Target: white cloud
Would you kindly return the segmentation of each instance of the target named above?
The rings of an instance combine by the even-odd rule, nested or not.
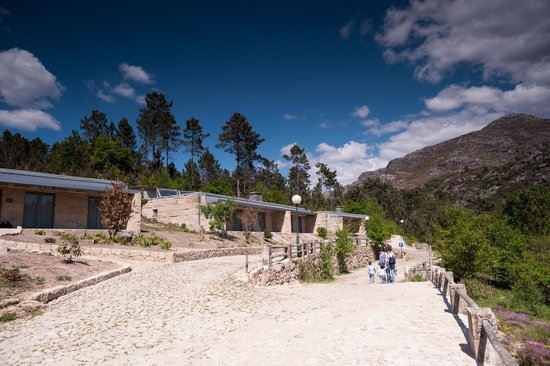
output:
[[[391,160],[427,146],[433,145],[459,136],[482,128],[494,120],[502,116],[502,113],[495,112],[478,114],[469,110],[462,110],[450,114],[421,116],[409,122],[408,128],[404,131],[391,137],[388,141],[382,143],[378,146],[379,152],[379,158],[386,164]]]
[[[25,131],[34,131],[39,128],[46,128],[56,130],[60,130],[60,123],[51,115],[42,111],[34,109],[21,109],[19,110],[0,110],[0,125],[9,128],[14,128]]]
[[[321,122],[319,126],[319,127],[323,129],[327,129],[332,128],[331,124],[328,122]]]
[[[100,89],[96,91],[96,96],[106,102],[110,103],[114,103],[115,102],[113,96],[104,92],[104,91]]]
[[[146,104],[145,95],[138,95],[136,98],[136,102],[139,104],[144,105]]]
[[[288,113],[286,113],[283,115],[283,119],[287,121],[294,120],[298,119],[298,116],[297,115],[293,115]]]
[[[370,108],[366,105],[362,105],[364,106],[357,107],[352,114],[352,116],[359,118],[366,118],[370,113]]]
[[[458,85],[450,85],[437,94],[435,97],[426,99],[425,104],[430,111],[437,112],[446,112],[458,109],[463,108],[481,113],[488,111],[495,111],[501,113],[519,112],[532,114],[542,116],[550,116],[550,87],[518,84],[514,89],[506,91],[496,88],[486,86],[466,88]]]
[[[341,184],[346,185],[356,181],[360,174],[369,170],[374,170],[383,167],[383,162],[372,154],[372,148],[366,144],[354,141],[350,141],[339,147],[330,145],[324,142],[317,145],[316,150],[317,155],[308,155],[312,169],[310,172],[312,184],[316,184],[317,178],[315,165],[318,161],[324,163],[331,169],[337,171],[337,179]]]
[[[342,39],[348,39],[355,25],[355,20],[352,19],[341,28],[340,27],[339,33]]]
[[[112,89],[112,93],[132,99],[133,99],[135,95],[135,91],[129,84],[125,83],[121,83],[117,85]]]
[[[125,79],[131,80],[145,84],[152,84],[154,83],[152,75],[148,73],[140,66],[129,65],[128,63],[123,63],[119,65],[119,69]]]
[[[438,82],[456,65],[465,62],[481,66],[485,79],[494,76],[506,77],[517,83],[524,83],[550,85],[550,2],[545,0],[496,0],[492,1],[460,0],[453,1],[439,0],[412,0],[406,8],[391,7],[387,12],[382,30],[376,36],[376,40],[387,49],[383,54],[388,62],[406,61],[416,64],[415,75],[417,79]]]
[[[290,155],[290,151],[293,146],[297,144],[296,142],[289,144],[282,147],[281,147],[280,151],[281,155]]]
[[[0,98],[6,103],[10,105],[25,108],[42,109],[52,107],[50,100],[55,100],[60,97],[64,89],[62,85],[57,81],[55,76],[44,67],[38,58],[28,51],[17,48],[14,48],[6,51],[0,52]]]

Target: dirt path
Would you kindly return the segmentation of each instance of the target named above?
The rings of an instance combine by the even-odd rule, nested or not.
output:
[[[470,355],[463,352],[469,348],[461,329],[434,287],[428,283],[407,283],[387,285],[369,285],[366,270],[359,270],[330,284],[296,284],[266,288],[253,287],[236,279],[235,272],[242,274],[243,257],[226,257],[144,268],[79,291],[52,303],[41,316],[25,321],[17,320],[0,327],[0,365],[46,364],[187,365],[332,365],[336,363],[348,365],[476,365]]]

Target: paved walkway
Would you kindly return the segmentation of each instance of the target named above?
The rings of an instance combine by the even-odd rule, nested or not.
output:
[[[18,320],[0,326],[0,365],[60,365],[71,364],[126,365],[431,365],[476,365],[469,353],[466,339],[455,317],[451,314],[437,290],[429,283],[404,283],[388,285],[369,285],[365,268],[347,275],[330,284],[296,284],[266,288],[252,287],[235,278],[235,272],[242,273],[244,257],[227,257],[144,268],[79,291],[51,303],[43,315],[27,320]]]

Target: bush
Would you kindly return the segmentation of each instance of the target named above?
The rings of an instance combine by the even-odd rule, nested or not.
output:
[[[157,236],[155,235],[149,236],[139,235],[133,240],[142,247],[149,247],[158,245],[159,246],[163,249],[168,250],[172,247],[172,243],[168,240],[162,237]]]
[[[326,228],[324,227],[318,227],[317,230],[317,235],[324,240],[327,238],[328,232]]]
[[[1,273],[2,278],[10,284],[14,284],[14,283],[22,281],[25,277],[25,275],[21,272],[19,268],[4,269],[0,267]]]
[[[131,214],[131,208],[132,198],[126,191],[126,184],[119,182],[113,182],[111,188],[107,189],[103,197],[102,197],[99,209],[102,219],[102,223],[108,228],[109,234],[112,237],[125,228]]]
[[[62,281],[71,281],[72,279],[72,277],[71,276],[67,274],[68,275],[60,275],[56,277],[56,280],[61,282]]]
[[[345,228],[336,231],[335,250],[339,268],[340,273],[348,273],[349,271],[345,261],[348,255],[353,252],[354,248],[352,239],[349,235],[349,231]]]
[[[235,202],[229,200],[227,201],[219,201],[215,203],[209,204],[205,206],[201,206],[200,209],[203,214],[209,221],[210,231],[216,233],[221,237],[227,237],[226,228],[227,222],[232,218],[236,208]]]
[[[264,240],[267,241],[271,240],[273,237],[273,236],[272,232],[268,229],[266,229],[268,228],[264,229],[263,236],[264,234]]]
[[[44,242],[47,243],[56,243],[56,239],[52,237],[46,237],[45,239],[44,237]]]
[[[45,235],[45,231],[41,229],[38,229],[34,231],[34,234],[37,235]]]
[[[411,282],[423,282],[424,280],[421,274],[418,273],[414,274],[411,278]]]
[[[63,244],[58,247],[57,251],[64,256],[68,255],[70,257],[65,261],[68,263],[73,263],[72,256],[78,257],[82,255],[82,251],[77,237],[72,233],[65,232],[61,232],[59,235],[63,242]]]
[[[0,322],[7,322],[12,321],[16,319],[17,319],[17,317],[16,313],[12,312],[8,312],[3,314],[0,316]]]
[[[320,278],[323,280],[333,280],[334,277],[332,261],[333,253],[333,247],[331,243],[321,243],[320,260],[319,266],[320,268]]]

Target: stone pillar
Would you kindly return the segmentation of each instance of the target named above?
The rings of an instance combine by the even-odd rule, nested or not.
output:
[[[131,232],[135,235],[139,235],[141,231],[141,193],[137,191],[133,196],[131,204],[131,213],[129,219],[127,223],[126,230]]]
[[[480,342],[482,333],[482,326],[483,320],[488,320],[492,327],[496,327],[497,320],[494,314],[491,309],[487,308],[472,307],[468,307],[468,316],[470,343],[473,353],[475,357],[478,362],[483,361],[484,356],[484,352],[480,352]],[[487,347],[484,346],[481,351],[484,351]]]
[[[458,291],[456,290],[462,289],[460,290],[465,290],[465,285],[461,284],[451,284],[449,287],[450,296],[451,308],[453,314],[458,314],[460,309],[461,299]]]
[[[286,211],[284,217],[282,226],[281,233],[292,233],[291,226],[292,228],[291,219],[292,219],[290,211]]]
[[[450,295],[450,285],[455,283],[454,282],[453,278],[453,273],[447,270],[446,275],[444,278],[444,286],[442,291],[442,295],[445,297],[451,296]]]

